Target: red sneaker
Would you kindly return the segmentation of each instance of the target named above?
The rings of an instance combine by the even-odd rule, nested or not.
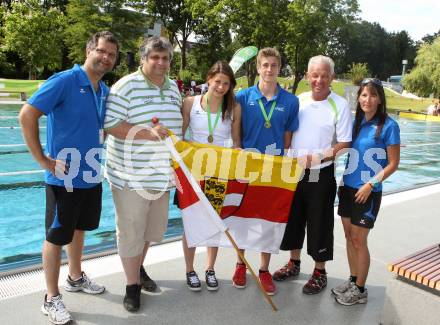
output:
[[[259,275],[260,282],[262,285],[267,294],[271,296],[275,294],[276,288],[272,280],[272,278],[271,274],[267,271],[265,272],[260,272]]]
[[[326,287],[327,283],[327,276],[326,274],[322,274],[314,269],[314,271],[312,275],[308,281],[304,286],[303,289],[303,293],[310,295],[312,294],[316,294],[320,292]]]
[[[298,276],[300,272],[300,266],[298,266],[290,260],[289,260],[287,264],[278,270],[273,274],[273,279],[276,281],[283,281],[289,277],[294,276]]]
[[[246,287],[246,265],[237,263],[236,266],[236,268],[232,279],[233,285],[234,287],[239,288],[241,289]]]

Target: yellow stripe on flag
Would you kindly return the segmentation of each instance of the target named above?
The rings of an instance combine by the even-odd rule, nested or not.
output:
[[[242,150],[230,149],[211,145],[195,143],[190,143],[178,140],[175,136],[172,136],[176,149],[180,154],[191,173],[197,181],[203,180],[207,177],[213,177],[226,180],[235,179],[246,182],[254,186],[273,186],[289,190],[294,191],[302,173],[302,169],[298,164],[296,159],[286,157],[266,155],[259,153]],[[179,165],[175,162],[173,162],[175,168]]]

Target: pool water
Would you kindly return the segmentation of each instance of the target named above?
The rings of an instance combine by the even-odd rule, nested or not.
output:
[[[11,269],[41,262],[41,248],[44,236],[45,193],[43,180],[44,175],[41,169],[28,152],[23,142],[17,117],[19,108],[0,109],[0,272]],[[399,170],[384,183],[384,193],[440,181],[440,140],[440,123],[407,120],[394,116],[401,128],[402,149]],[[104,181],[103,208],[100,225],[97,230],[87,233],[86,238],[86,253],[115,248],[115,233],[114,208],[108,184]],[[171,202],[173,195],[171,195],[168,227],[165,237],[168,238],[180,235],[183,229],[179,211]],[[337,174],[339,179],[344,169],[345,158],[341,157],[337,163]],[[40,124],[40,138],[45,142],[45,118]]]

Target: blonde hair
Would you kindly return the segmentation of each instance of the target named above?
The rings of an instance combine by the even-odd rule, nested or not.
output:
[[[260,66],[261,60],[264,57],[275,57],[277,60],[279,66],[281,66],[281,57],[279,52],[277,49],[269,47],[265,47],[267,48],[260,49],[257,56],[257,65]]]

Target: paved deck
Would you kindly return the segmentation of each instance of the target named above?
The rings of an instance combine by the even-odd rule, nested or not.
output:
[[[220,249],[216,269],[221,286],[218,292],[191,292],[186,288],[184,265],[179,242],[170,243],[153,247],[146,261],[148,273],[160,284],[160,292],[154,294],[142,293],[142,309],[136,314],[127,313],[121,304],[125,289],[124,278],[118,258],[113,255],[84,263],[84,269],[107,287],[106,293],[98,296],[92,296],[81,293],[67,293],[62,290],[65,302],[75,319],[74,324],[288,324],[378,324],[384,300],[387,282],[393,275],[386,270],[386,263],[438,242],[440,222],[437,205],[440,200],[440,184],[384,197],[383,204],[376,227],[370,234],[369,243],[372,259],[367,285],[369,292],[368,304],[348,307],[337,304],[330,294],[330,288],[347,278],[348,270],[345,254],[345,242],[340,219],[335,220],[335,248],[334,261],[328,263],[327,268],[329,278],[328,287],[322,293],[312,296],[302,295],[301,288],[308,278],[313,266],[311,259],[304,254],[301,272],[298,278],[277,284],[278,293],[272,298],[280,311],[273,312],[248,274],[248,288],[239,291],[230,284],[235,260],[233,249]],[[44,293],[44,282],[41,274],[29,275],[23,279],[35,282],[27,285],[9,280],[11,297],[0,299],[0,324],[48,324],[48,319],[39,312]],[[287,261],[287,253],[272,256],[271,271]],[[203,275],[205,255],[204,250],[196,256],[196,271]],[[253,266],[258,267],[258,254],[249,251],[247,255]],[[14,291],[37,291],[13,297]],[[64,279],[66,270],[61,272]]]

